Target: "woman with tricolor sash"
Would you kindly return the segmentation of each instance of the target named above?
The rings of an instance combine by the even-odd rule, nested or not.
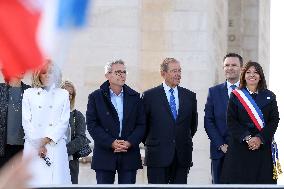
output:
[[[241,75],[239,88],[233,91],[228,104],[227,115],[227,121],[229,136],[228,150],[224,160],[221,179],[223,183],[230,184],[277,184],[277,176],[282,172],[281,169],[278,158],[278,149],[273,137],[278,125],[279,119],[279,115],[276,98],[275,94],[269,90],[267,88],[266,82],[262,67],[256,62],[248,62],[242,71]]]

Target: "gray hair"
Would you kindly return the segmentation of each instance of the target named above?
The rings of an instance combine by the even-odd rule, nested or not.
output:
[[[171,63],[179,63],[179,61],[174,58],[165,58],[161,64],[160,67],[160,71],[163,72],[167,72],[168,70],[168,64]]]
[[[112,66],[116,64],[120,64],[125,66],[125,62],[123,60],[119,59],[120,60],[111,61],[113,62],[108,62],[105,66],[105,74],[106,74],[112,71]]]

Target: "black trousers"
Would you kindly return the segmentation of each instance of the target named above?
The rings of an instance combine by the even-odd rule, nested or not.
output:
[[[179,164],[176,153],[175,154],[174,158],[171,164],[167,167],[147,167],[147,173],[148,183],[151,184],[187,184],[187,177],[189,169],[189,167],[184,167]]]
[[[70,160],[69,163],[69,167],[70,171],[71,179],[72,184],[78,184],[79,168],[79,160],[77,159],[73,159],[75,160]]]
[[[0,157],[0,168],[4,166],[14,155],[23,150],[24,146],[22,145],[12,145],[6,144],[5,149],[5,155]]]

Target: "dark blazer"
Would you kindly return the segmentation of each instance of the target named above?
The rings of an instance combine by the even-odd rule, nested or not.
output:
[[[197,128],[197,107],[196,94],[187,89],[178,86],[179,103],[179,107],[177,119],[174,120],[163,86],[161,85],[144,92],[143,99],[146,116],[146,133],[144,141],[146,149],[145,150],[145,165],[152,167],[166,167],[170,165],[176,152],[178,160],[181,166],[190,167],[192,163],[192,153],[193,147],[192,138],[196,132]]]
[[[135,91],[126,85],[123,86],[123,116],[122,131],[120,139],[129,141],[132,146],[126,153],[114,153],[112,148],[112,144],[114,140],[119,138],[119,128],[120,130],[119,118],[115,109],[111,101],[108,81],[106,81],[100,88],[89,95],[86,116],[88,130],[91,136],[94,140],[94,147],[92,163],[92,169],[99,170],[116,170],[117,156],[121,155],[120,163],[121,162],[120,168],[127,170],[136,170],[142,167],[141,157],[139,145],[141,143],[145,130],[145,117],[142,102],[140,98],[140,94]]]
[[[4,156],[5,152],[5,148],[7,137],[7,118],[9,99],[9,85],[5,83],[1,83],[0,86],[0,156]],[[30,87],[30,86],[25,84],[22,82],[21,81],[22,95],[24,91],[24,90]]]
[[[75,109],[70,113],[69,123],[71,127],[71,140],[66,146],[68,155],[72,155],[76,152],[80,150],[82,147],[86,145],[88,141],[86,141],[86,133],[85,135],[86,129],[86,124],[84,115],[79,111]]]
[[[229,136],[229,147],[224,161],[221,179],[224,183],[239,184],[244,184],[248,183],[253,184],[274,184],[276,181],[272,179],[272,172],[271,141],[278,126],[279,118],[279,114],[275,95],[270,91],[266,89],[258,93],[255,100],[262,112],[264,117],[265,127],[260,131],[257,130],[254,125],[248,114],[237,98],[234,94],[231,95],[228,106],[227,121]],[[243,140],[246,135],[259,136],[263,142],[258,150],[249,150],[247,143]]]
[[[210,140],[210,155],[211,159],[218,159],[224,156],[224,154],[219,148],[222,144],[228,143],[228,135],[226,121],[226,114],[229,97],[228,95],[227,82],[220,84],[210,88],[209,89],[207,100],[205,107],[204,126],[208,136]]]

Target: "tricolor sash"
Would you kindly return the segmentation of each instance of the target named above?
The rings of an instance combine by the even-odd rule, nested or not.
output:
[[[243,89],[241,90],[237,89],[232,91],[237,97],[241,103],[243,105],[249,116],[258,130],[261,131],[265,126],[263,115],[260,109],[254,100],[248,92],[247,90]]]
[[[236,96],[243,106],[247,112],[249,116],[253,122],[256,128],[260,131],[265,127],[265,124],[263,114],[259,107],[258,106],[255,101],[251,96],[247,90],[243,89],[240,90],[238,89],[232,91]],[[274,136],[272,139],[271,148],[273,163],[273,179],[276,180],[278,179],[278,175],[282,174],[282,171],[278,156],[278,151],[277,144],[274,139]]]

